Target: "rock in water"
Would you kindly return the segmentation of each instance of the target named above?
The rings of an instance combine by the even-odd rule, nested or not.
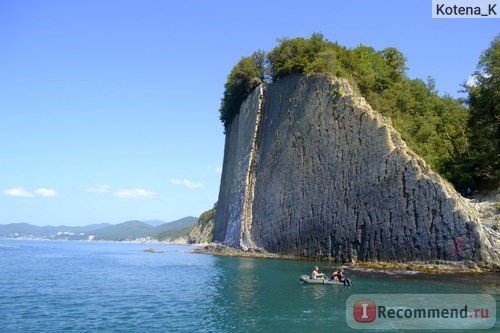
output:
[[[450,184],[430,169],[428,165],[408,148],[389,120],[372,109],[365,100],[353,91],[346,80],[322,75],[301,76],[293,75],[273,82],[269,87],[260,86],[243,102],[240,112],[227,128],[223,169],[214,229],[214,241],[245,250],[260,249],[273,253],[344,261],[353,258],[360,260],[406,261],[422,260],[473,261],[483,267],[500,268],[499,233],[481,225],[477,212]]]

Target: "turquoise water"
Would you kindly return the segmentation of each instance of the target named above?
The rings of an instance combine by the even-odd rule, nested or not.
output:
[[[0,240],[0,332],[352,332],[345,320],[345,302],[351,294],[386,293],[490,293],[497,299],[497,313],[500,290],[498,276],[475,278],[473,285],[461,279],[431,279],[422,276],[375,274],[363,272],[348,272],[354,283],[354,287],[314,285],[305,285],[298,280],[299,274],[308,274],[315,263],[324,271],[331,271],[332,264],[282,260],[221,257],[190,253],[192,247],[182,246],[124,243]],[[143,250],[149,247],[165,250],[165,253],[148,253]],[[498,318],[495,327],[491,331],[500,331]]]

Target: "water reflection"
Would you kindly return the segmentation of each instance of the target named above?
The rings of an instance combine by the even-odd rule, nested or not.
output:
[[[317,286],[305,285],[299,281],[298,277],[303,272],[302,263],[278,260],[221,257],[217,257],[213,267],[220,272],[220,277],[210,311],[218,330],[223,331],[248,332],[288,331],[295,329],[305,330],[310,328],[331,327],[334,321],[344,318],[346,313],[340,312],[332,315],[333,308],[343,304],[338,302],[338,297],[341,293],[342,286]]]
[[[244,327],[248,330],[252,331],[259,329],[259,322],[255,319],[259,318],[259,312],[262,307],[262,282],[259,275],[259,270],[256,266],[256,260],[247,258],[232,258],[218,257],[215,267],[224,275],[217,287],[218,292],[214,300],[212,309],[213,315],[221,319],[217,324],[219,330],[234,330],[238,327]]]
[[[308,285],[299,281],[299,276],[310,271],[311,262],[305,262],[249,258],[213,257],[210,274],[213,288],[206,295],[211,298],[208,303],[207,313],[204,317],[207,332],[281,332],[285,331],[346,332],[353,331],[347,326],[345,317],[346,313],[345,305],[348,297],[353,294],[386,293],[422,294],[427,293],[480,293],[484,292],[495,295],[499,294],[498,287],[494,284],[468,283],[438,280],[433,280],[428,278],[400,277],[386,275],[374,277],[352,271],[348,272],[354,283],[353,288],[335,285]]]
[[[312,286],[311,285],[312,291],[312,295],[314,299],[318,300],[324,297],[325,297],[327,289],[322,285],[314,286],[316,285]]]
[[[237,263],[237,267],[235,273],[235,277],[237,282],[235,285],[235,294],[237,302],[242,308],[243,311],[250,311],[259,304],[255,304],[256,298],[256,291],[258,288],[259,280],[255,270],[255,260],[251,259],[240,259]]]

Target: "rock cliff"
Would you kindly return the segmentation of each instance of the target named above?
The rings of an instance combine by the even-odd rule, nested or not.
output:
[[[190,244],[207,244],[212,242],[213,236],[213,232],[215,221],[215,207],[209,210],[202,213],[198,219],[198,221],[191,231],[188,236],[187,243]]]
[[[259,86],[242,104],[240,112],[227,128],[222,177],[213,235],[214,241],[245,250],[259,249],[274,253],[305,257],[344,260],[350,259],[396,261],[430,260],[473,261],[484,267],[500,268],[499,233],[481,225],[476,209],[409,149],[388,120],[375,111],[353,91],[346,80],[321,75],[305,76],[293,75],[273,82],[269,87]]]

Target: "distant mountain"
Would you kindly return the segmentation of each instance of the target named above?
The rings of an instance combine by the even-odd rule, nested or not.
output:
[[[134,240],[138,238],[152,237],[152,233],[151,231],[155,228],[150,225],[140,221],[128,221],[123,223],[115,225],[112,225],[102,229],[96,230],[93,232],[95,240],[110,240],[115,241]]]
[[[183,238],[187,238],[190,232],[198,220],[196,217],[187,217],[168,223],[166,223],[155,228],[156,234],[156,239],[163,241],[173,241],[177,239]]]
[[[154,227],[156,227],[163,224],[167,223],[171,223],[173,222],[168,222],[161,220],[147,220],[145,221],[141,221],[143,222]]]
[[[24,223],[17,223],[0,225],[0,238],[27,238],[50,239],[81,240],[89,240],[87,239],[102,240],[121,241],[143,239],[148,238],[154,240],[174,241],[186,239],[189,233],[198,220],[194,217],[188,217],[170,222],[166,222],[158,220],[138,221],[127,221],[119,224],[113,225],[107,223],[82,226],[37,226]]]
[[[81,227],[82,229],[82,231],[89,232],[100,229],[111,226],[111,224],[107,223],[103,223],[99,224],[94,224]]]

